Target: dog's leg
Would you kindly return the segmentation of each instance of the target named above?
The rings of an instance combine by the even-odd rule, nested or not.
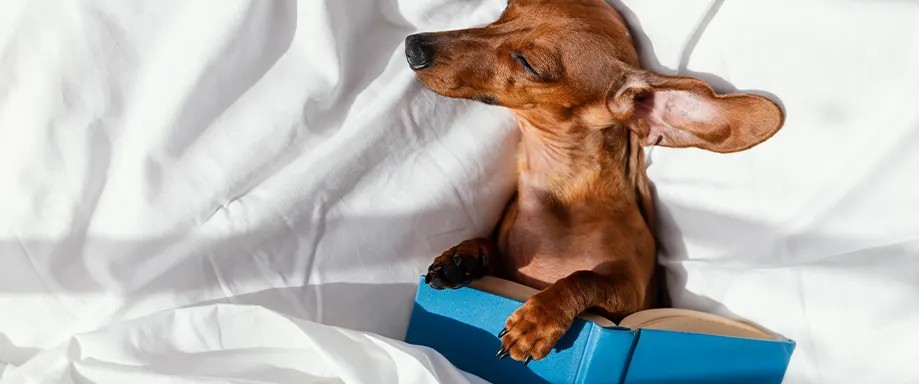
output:
[[[498,351],[498,357],[503,358],[509,355],[516,360],[523,360],[525,365],[532,359],[538,360],[546,357],[558,341],[569,328],[577,315],[591,308],[598,308],[610,314],[625,314],[640,310],[644,294],[635,284],[635,279],[627,278],[624,273],[607,274],[590,271],[578,271],[556,282],[532,297],[506,320],[505,328],[499,335],[502,339],[502,349]]]
[[[505,240],[508,232],[516,217],[516,192],[507,204],[499,222],[489,237],[477,238],[465,241],[455,247],[451,248],[435,259],[429,268],[425,278],[425,283],[436,289],[453,288],[453,289],[462,287],[474,280],[486,275],[494,275],[498,266],[498,257],[503,248],[499,247],[499,239]]]
[[[425,278],[425,283],[435,289],[460,288],[490,272],[490,262],[497,253],[493,240],[483,238],[477,238],[465,241],[446,251],[435,259],[429,268]]]

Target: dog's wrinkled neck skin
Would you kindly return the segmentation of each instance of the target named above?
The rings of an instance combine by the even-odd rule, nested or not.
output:
[[[560,121],[554,118],[541,115],[537,112],[524,111],[514,113],[521,135],[518,157],[519,188],[535,188],[551,194],[562,203],[576,202],[584,194],[609,193],[608,197],[618,197],[621,191],[606,188],[594,189],[598,184],[615,183],[629,179],[627,167],[622,166],[628,147],[629,131],[620,124],[601,129],[593,129],[584,126],[577,120]]]

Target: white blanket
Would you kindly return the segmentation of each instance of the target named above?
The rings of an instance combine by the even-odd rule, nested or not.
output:
[[[161,345],[176,345],[176,333],[203,338],[215,331],[214,322],[175,323],[176,316],[205,317],[219,303],[259,305],[232,312],[238,318],[294,319],[297,326],[266,331],[276,339],[317,340],[346,331],[304,324],[320,323],[366,332],[367,341],[403,337],[417,279],[431,258],[451,245],[490,230],[511,190],[516,133],[506,110],[436,97],[419,86],[403,60],[402,40],[412,32],[467,27],[492,21],[504,8],[504,0],[155,1],[87,0],[49,4],[32,0],[2,0],[0,19],[0,309],[0,364],[8,365],[4,379],[30,374],[53,382],[64,365],[85,366],[87,355],[115,364],[148,365],[157,358],[180,363],[184,358],[138,345],[95,349],[82,356],[67,349],[87,338],[115,346],[137,331]],[[721,91],[748,90],[775,95],[787,112],[786,128],[765,144],[741,154],[717,155],[695,150],[654,148],[649,172],[657,188],[662,225],[662,261],[668,268],[675,305],[747,318],[799,342],[786,381],[796,383],[919,382],[919,366],[913,363],[919,319],[919,189],[919,111],[914,90],[919,86],[919,5],[911,1],[766,0],[730,1],[617,0],[635,30],[645,64],[658,71],[700,76]],[[386,360],[367,343],[354,344],[377,368],[355,365],[335,372],[417,372],[419,382],[452,369],[393,341],[377,341],[416,361],[408,365]],[[284,371],[244,364],[287,359],[251,349],[224,372],[207,365],[217,376],[272,381]],[[177,365],[165,370],[150,368],[145,374],[192,378],[194,367]],[[297,343],[305,354],[326,353],[331,344]],[[305,365],[294,370],[323,378]],[[447,372],[443,382],[467,379]]]
[[[3,377],[3,383],[190,383],[340,383],[377,384],[381,383],[418,384],[437,382],[478,384],[486,382],[478,377],[458,370],[437,352],[371,334],[332,327],[281,315],[261,307],[216,304],[203,307],[181,309],[152,315],[70,338],[66,343],[45,352]]]

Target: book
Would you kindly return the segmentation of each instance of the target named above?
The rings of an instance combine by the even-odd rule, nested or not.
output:
[[[795,347],[795,342],[751,324],[697,311],[668,308],[644,310],[633,314],[616,323],[593,313],[582,313],[546,358],[532,361],[528,366],[511,359],[498,359],[495,355],[502,345],[497,335],[504,326],[506,319],[530,297],[539,291],[507,280],[487,276],[472,282],[469,286],[453,290],[435,290],[420,281],[406,336],[407,343],[433,348],[457,367],[494,383],[781,383]]]

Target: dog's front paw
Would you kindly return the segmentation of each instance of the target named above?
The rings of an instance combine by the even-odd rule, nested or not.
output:
[[[552,349],[569,328],[573,320],[556,307],[547,305],[540,300],[538,296],[533,296],[521,307],[516,310],[506,321],[505,327],[498,336],[502,339],[502,348],[497,352],[497,356],[502,359],[509,356],[516,360],[522,361],[525,366],[532,360],[539,360],[548,356]]]
[[[472,281],[485,275],[488,270],[489,249],[487,240],[483,239],[466,240],[459,245],[448,250],[434,260],[425,277],[425,283],[436,289],[450,288],[454,289],[462,287],[468,284]]]

